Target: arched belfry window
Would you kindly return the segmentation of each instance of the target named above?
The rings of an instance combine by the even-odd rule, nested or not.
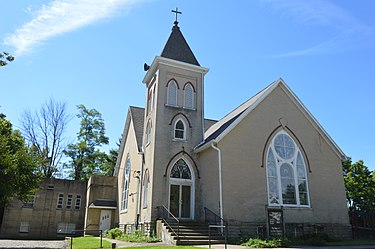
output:
[[[177,92],[178,88],[177,82],[174,80],[172,80],[168,82],[167,89],[167,105],[173,106],[177,106],[177,96],[178,96]]]
[[[186,179],[192,179],[191,172],[187,164],[183,159],[179,159],[174,165],[171,171],[170,176],[171,178]]]
[[[180,119],[175,123],[174,130],[174,138],[176,139],[185,140],[186,138],[186,126],[184,122]]]
[[[130,159],[128,158],[125,164],[125,166],[123,178],[123,184],[122,195],[121,206],[121,210],[127,210],[128,206],[129,185],[130,171],[131,164],[130,163]]]
[[[193,86],[189,83],[187,83],[184,88],[184,108],[190,109],[194,109],[195,106],[194,105],[195,98],[194,94],[194,90]]]
[[[307,207],[310,205],[309,200],[308,184],[306,170],[306,166],[302,152],[296,143],[290,135],[284,131],[279,131],[272,139],[267,149],[266,165],[268,188],[268,202],[270,206],[296,206]]]

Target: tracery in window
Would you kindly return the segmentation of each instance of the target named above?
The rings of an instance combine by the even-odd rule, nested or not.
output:
[[[267,167],[268,199],[269,206],[279,206],[283,205],[292,206],[309,206],[309,198],[308,185],[306,171],[306,166],[301,151],[293,139],[284,131],[280,131],[273,138],[267,150]]]
[[[175,123],[174,130],[174,137],[175,139],[179,139],[183,140],[186,139],[185,125],[183,121],[180,119]]]
[[[168,82],[167,89],[167,105],[173,106],[177,106],[177,92],[178,88],[177,83],[175,80],[172,80]]]
[[[190,179],[192,179],[191,176],[191,172],[187,164],[184,159],[179,159],[174,165],[172,168],[170,175],[171,178]]]
[[[123,182],[122,197],[121,210],[127,210],[128,204],[129,183],[130,171],[130,159],[127,159],[125,166],[124,174],[123,178]]]
[[[184,108],[190,109],[194,109],[194,90],[193,86],[189,83],[187,83],[184,88]]]

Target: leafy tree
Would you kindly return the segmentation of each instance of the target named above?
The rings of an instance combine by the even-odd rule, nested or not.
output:
[[[343,163],[344,178],[346,190],[346,194],[349,210],[353,211],[374,212],[375,210],[375,182],[373,172],[370,171],[367,166],[365,166],[363,161],[361,160],[353,164],[350,159]]]
[[[7,52],[3,52],[1,53],[0,54],[0,66],[4,66],[8,64],[8,63],[13,61],[14,59],[14,57],[8,53]]]
[[[33,194],[38,187],[40,178],[38,174],[36,174],[36,168],[37,160],[33,153],[26,145],[24,139],[18,130],[13,130],[11,122],[6,119],[5,115],[0,114],[0,190],[0,211],[7,204],[10,199],[16,198],[22,201],[27,201],[30,194]]]
[[[121,137],[117,143],[116,142],[117,148],[113,149],[110,149],[108,156],[107,155],[107,160],[106,164],[103,165],[101,169],[103,175],[109,176],[113,176],[116,163],[120,148],[121,142]]]
[[[81,119],[80,125],[80,129],[77,135],[77,143],[69,144],[67,148],[64,152],[71,159],[66,165],[71,171],[71,177],[75,179],[87,180],[93,174],[100,173],[100,169],[104,167],[107,162],[108,156],[99,150],[101,146],[109,143],[109,138],[105,134],[105,125],[101,115],[96,109],[87,109],[83,104],[77,106],[79,113],[77,117]]]
[[[29,110],[24,111],[21,118],[21,123],[23,134],[28,142],[40,159],[39,170],[43,175],[45,177],[50,178],[60,171],[61,167],[60,162],[63,155],[63,151],[67,146],[65,142],[66,138],[64,135],[66,131],[67,125],[71,119],[71,115],[66,113],[67,106],[66,102],[58,102],[51,98],[43,104],[39,111],[33,113]]]

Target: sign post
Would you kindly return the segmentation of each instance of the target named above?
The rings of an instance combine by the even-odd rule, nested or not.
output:
[[[268,235],[271,237],[283,237],[284,235],[284,230],[283,213],[282,209],[267,209],[268,213],[267,218],[268,216]]]

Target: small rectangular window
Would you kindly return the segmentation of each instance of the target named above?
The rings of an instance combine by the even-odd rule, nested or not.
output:
[[[22,233],[28,233],[29,231],[29,222],[27,221],[23,221],[20,223],[20,227],[19,232]]]
[[[79,210],[81,205],[81,195],[77,195],[76,198],[75,206],[75,210]]]
[[[48,185],[47,188],[47,190],[54,190],[54,185]]]
[[[66,209],[71,209],[72,207],[72,203],[73,195],[72,194],[68,194],[67,199],[66,205]]]
[[[63,207],[64,198],[64,194],[63,193],[59,193],[58,196],[57,203],[57,207],[58,209],[62,209]]]
[[[72,234],[72,231],[75,230],[76,226],[76,224],[72,223],[59,223],[57,227],[57,233],[60,234]]]

